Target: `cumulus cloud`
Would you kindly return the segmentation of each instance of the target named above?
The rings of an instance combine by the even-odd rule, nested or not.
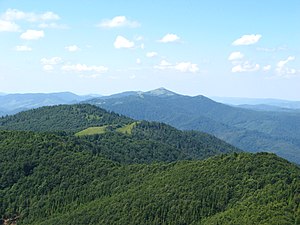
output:
[[[263,71],[265,72],[270,71],[272,67],[270,66],[272,65],[267,65],[263,67]]]
[[[180,62],[174,65],[169,62],[165,60],[162,60],[159,65],[155,66],[154,68],[162,70],[170,69],[175,70],[181,72],[186,72],[195,73],[199,71],[198,65],[190,62]]]
[[[295,57],[293,56],[289,56],[286,60],[282,60],[277,63],[276,71],[278,75],[284,76],[296,74],[297,73],[296,69],[294,69],[286,67],[286,64],[291,61],[294,61],[295,59]]]
[[[194,64],[190,62],[182,62],[177,64],[174,66],[174,70],[175,69],[181,72],[189,72],[194,73],[199,71],[199,69],[197,65],[198,64]]]
[[[154,66],[155,69],[165,70],[166,69],[171,69],[172,68],[172,64],[169,62],[165,60],[161,60],[161,63],[160,61],[159,65]]]
[[[99,27],[108,28],[127,27],[134,28],[141,26],[140,25],[137,21],[133,21],[129,20],[124,16],[117,16],[111,19],[107,19],[103,20],[100,24],[96,25]]]
[[[242,59],[244,56],[241,52],[233,52],[229,55],[228,60],[230,60],[230,61]]]
[[[71,46],[66,46],[65,49],[70,52],[75,52],[80,50],[80,48],[76,45],[69,45]]]
[[[248,61],[247,61],[242,64],[237,65],[232,68],[232,72],[234,73],[243,72],[251,72],[258,71],[260,69],[260,65],[258,64],[252,64]]]
[[[157,56],[159,54],[156,52],[148,52],[147,51],[146,56],[150,58]]]
[[[232,45],[236,46],[245,45],[251,45],[256,43],[261,39],[262,35],[258,34],[252,34],[248,35],[244,35],[238,39],[233,42]]]
[[[46,65],[55,65],[59,64],[63,62],[62,58],[58,57],[54,57],[50,58],[43,58],[40,60],[41,64]]]
[[[37,40],[44,37],[45,35],[44,36],[44,31],[42,30],[27,30],[27,31],[21,34],[20,38],[26,40]]]
[[[24,51],[22,52],[27,51],[32,51],[32,48],[28,46],[24,45],[20,45],[22,46],[17,46],[13,49],[16,51],[22,51],[20,52]]]
[[[117,49],[124,48],[133,48],[135,46],[134,42],[130,41],[124,37],[119,35],[119,37],[118,35],[114,43],[114,47]]]
[[[180,36],[179,38],[176,34],[169,34],[171,33],[167,34],[158,41],[162,43],[176,42],[180,40]]]
[[[25,20],[29,22],[47,21],[54,20],[58,20],[61,18],[56,14],[54,13],[49,11],[41,14],[37,14],[32,12],[25,12],[15,9],[9,9],[0,17],[3,19],[7,21]]]
[[[88,66],[85,64],[75,64],[73,65],[63,65],[61,69],[64,71],[69,72],[78,72],[76,73],[83,72],[90,72],[103,73],[108,71],[108,68],[103,66]]]
[[[0,32],[16,32],[20,31],[20,30],[19,26],[15,23],[10,21],[0,20]]]

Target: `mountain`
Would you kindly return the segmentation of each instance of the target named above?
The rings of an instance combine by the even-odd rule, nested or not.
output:
[[[181,131],[163,123],[134,120],[87,104],[47,106],[0,118],[0,195],[1,199],[0,210],[0,224],[30,224],[34,225],[69,224],[195,224],[237,224],[298,224],[300,220],[300,168],[274,154],[264,153],[251,154],[245,153],[211,135],[195,131]],[[147,94],[150,99],[158,95]],[[163,94],[163,99],[170,98]]]
[[[102,96],[99,98],[104,99],[110,99],[126,97],[131,96],[141,96],[145,95],[152,96],[160,96],[160,97],[177,95],[177,94],[164,88],[160,88],[146,92],[138,91],[128,91],[120,93],[107,96]]]
[[[140,120],[160,121],[171,125],[179,129],[186,130],[196,130],[212,134],[219,138],[244,150],[252,152],[266,151],[273,152],[293,162],[300,163],[300,113],[294,112],[262,112],[234,107],[216,102],[204,96],[197,96],[193,97],[176,94],[167,95],[163,93],[169,93],[166,89],[162,94],[152,95],[149,92],[117,98],[107,98],[109,99],[95,98],[85,102]],[[154,93],[160,93],[160,91],[154,91]]]
[[[34,108],[38,108],[38,107],[55,105],[62,104],[72,104],[95,97],[94,95],[80,96],[74,94],[70,92],[62,92],[58,93],[51,93],[47,94],[43,93],[21,94],[10,94],[0,95],[0,103],[1,107],[0,111],[0,115],[14,114],[18,112]]]
[[[47,133],[38,133],[22,131],[0,131],[0,193],[1,199],[0,210],[0,224],[29,224],[33,225],[70,224],[74,225],[85,224],[219,224],[237,225],[242,224],[299,224],[300,218],[299,204],[300,200],[300,168],[272,154],[264,153],[253,154],[247,153],[238,153],[216,156],[205,160],[181,161],[170,163],[138,164],[122,164],[108,159],[104,156],[93,152],[94,147],[80,138]],[[120,151],[123,145],[119,145]],[[120,142],[116,141],[115,146]]]
[[[252,98],[243,98],[225,97],[212,97],[213,100],[226,104],[233,105],[253,105],[253,106],[257,105],[261,105],[274,106],[279,108],[294,109],[300,109],[300,101],[291,101],[279,99],[272,99],[268,98],[264,99]]]
[[[22,112],[15,115],[0,118],[0,130],[10,130],[65,133],[68,135],[80,137],[81,139],[93,144],[93,152],[104,155],[108,158],[120,162],[132,163],[133,162],[146,163],[156,161],[172,161],[186,159],[203,159],[215,155],[224,153],[237,152],[240,150],[211,135],[200,132],[192,131],[180,131],[168,125],[154,122],[138,121],[114,113],[110,113],[103,109],[87,104],[47,106]]]

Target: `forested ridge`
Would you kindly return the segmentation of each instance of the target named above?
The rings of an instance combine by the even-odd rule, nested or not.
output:
[[[86,101],[86,102],[130,117],[139,120],[146,120],[163,122],[182,130],[196,130],[212,134],[221,139],[245,151],[258,152],[267,150],[296,163],[300,164],[300,128],[300,114],[296,112],[266,112],[249,110],[218,103],[204,96],[185,96],[174,93],[167,90],[161,89],[159,93],[147,92],[145,93],[125,95],[117,95],[110,98],[97,98]]]
[[[67,105],[47,106],[18,113],[14,115],[2,117],[0,120],[0,129],[9,130],[18,130],[41,131],[47,132],[52,131],[56,131],[77,132],[91,126],[95,126],[112,125],[116,124],[120,126],[134,121],[128,117],[122,116],[112,112],[110,113],[103,109],[92,106],[88,104],[82,104],[78,105],[74,105]]]
[[[79,105],[44,107],[1,119],[0,144],[0,223],[16,220],[17,224],[127,224],[274,224],[300,224],[300,171],[299,167],[273,154],[265,153],[243,153],[238,149],[210,135],[194,131],[181,131],[162,123],[138,121],[88,105]],[[78,136],[74,134],[92,126],[104,127],[100,134]],[[64,124],[65,119],[70,121]]]
[[[273,154],[261,153],[255,155],[248,153],[235,153],[217,156],[201,161],[178,161],[171,163],[160,162],[153,164],[132,164],[116,162],[94,153],[78,140],[66,140],[62,137],[55,134],[39,134],[30,132],[1,131],[1,161],[0,165],[1,177],[1,189],[0,193],[3,200],[0,211],[3,219],[19,217],[18,224],[219,224],[299,224],[300,185],[299,180],[300,172],[299,168]]]

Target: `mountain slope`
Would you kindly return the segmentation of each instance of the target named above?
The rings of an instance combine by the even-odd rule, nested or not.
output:
[[[175,94],[169,96],[165,95],[150,95],[146,92],[138,95],[134,95],[118,98],[104,99],[98,98],[87,101],[88,103],[140,120],[142,119],[167,123],[179,129],[188,130],[196,130],[206,132],[214,135],[244,150],[253,152],[262,151],[268,151],[273,152],[294,162],[300,163],[300,113],[274,112],[261,112],[233,107],[215,102],[203,96],[192,97]]]
[[[203,161],[185,161],[167,164],[163,163],[147,165],[123,165],[106,159],[99,155],[94,154],[79,142],[64,139],[59,135],[28,132],[2,131],[0,146],[1,161],[0,166],[0,194],[2,201],[0,212],[3,222],[9,219],[16,219],[18,224],[160,224],[297,224],[299,220],[300,169],[288,162],[274,155],[265,153],[255,154],[243,153],[217,156]]]
[[[240,150],[215,137],[205,133],[197,132],[180,131],[168,125],[153,122],[135,121],[124,116],[120,116],[114,113],[110,113],[103,109],[87,104],[81,104],[79,105],[63,105],[39,108],[23,112],[0,119],[0,130],[16,130],[46,132],[66,132],[72,136],[79,136],[78,140],[83,140],[93,145],[92,150],[95,154],[99,154],[117,162],[132,163],[149,163],[155,161],[163,161],[167,162],[186,159],[203,159],[218,154],[240,151]],[[89,135],[90,129],[99,131],[94,135]]]
[[[43,131],[57,131],[76,132],[82,130],[91,126],[101,126],[105,125],[116,124],[123,125],[133,121],[133,120],[128,118],[124,116],[120,116],[115,113],[109,113],[105,110],[89,105],[69,105],[47,106],[18,113],[19,114],[4,117],[0,119],[0,129],[15,130]]]

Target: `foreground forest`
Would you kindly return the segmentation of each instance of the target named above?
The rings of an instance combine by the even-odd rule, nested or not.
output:
[[[0,144],[0,206],[1,224],[15,221],[19,224],[134,224],[269,224],[300,224],[300,168],[274,154],[264,153],[243,153],[238,149],[210,135],[198,132],[180,131],[165,124],[134,120],[88,105],[63,105],[32,110],[1,119]]]

